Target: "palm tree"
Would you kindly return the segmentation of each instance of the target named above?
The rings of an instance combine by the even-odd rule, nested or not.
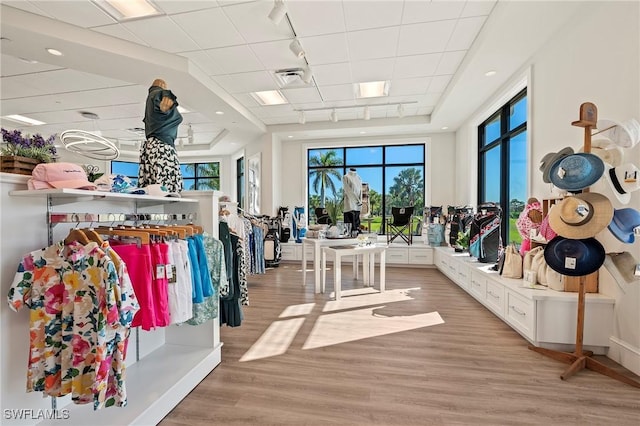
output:
[[[192,189],[204,190],[208,189],[213,190],[218,190],[220,186],[220,163],[216,162],[210,163],[187,164],[186,169],[193,175],[195,175],[196,167],[197,164],[198,188],[189,188]]]
[[[309,163],[309,167],[323,167],[311,171],[310,174],[312,180],[311,184],[315,192],[320,192],[320,199],[321,205],[317,207],[324,207],[326,199],[326,188],[330,189],[335,197],[336,191],[335,184],[332,178],[336,178],[338,181],[342,178],[340,173],[336,168],[330,168],[342,165],[342,160],[337,157],[337,151],[331,150],[310,158]]]
[[[393,178],[394,182],[390,188],[388,197],[392,203],[399,203],[399,206],[416,206],[419,210],[423,203],[424,181],[422,174],[418,169],[412,167],[401,170],[398,175]],[[390,209],[389,204],[386,209]]]

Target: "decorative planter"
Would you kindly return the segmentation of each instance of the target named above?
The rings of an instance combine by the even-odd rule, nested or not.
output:
[[[34,167],[42,161],[26,157],[16,156],[0,156],[0,172],[19,174],[24,175],[31,175]]]

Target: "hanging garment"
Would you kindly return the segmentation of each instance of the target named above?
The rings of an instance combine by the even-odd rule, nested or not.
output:
[[[210,297],[205,297],[203,302],[193,304],[193,317],[186,322],[191,325],[199,325],[218,316],[219,304],[219,288],[221,282],[227,282],[224,248],[222,242],[209,235],[205,234],[203,240],[207,258],[208,265],[211,277],[213,293]]]
[[[189,320],[193,315],[192,285],[191,280],[190,265],[188,257],[188,250],[186,241],[182,240],[177,240],[169,243],[168,255],[172,262],[167,269],[168,293],[169,308],[171,324],[178,324]]]

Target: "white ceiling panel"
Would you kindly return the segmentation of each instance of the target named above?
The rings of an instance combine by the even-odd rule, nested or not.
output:
[[[339,33],[337,34],[309,37],[304,37],[298,38],[304,47],[307,54],[306,58],[310,65],[328,64],[335,63],[345,62],[349,60],[349,52],[347,44],[346,33]]]
[[[474,16],[488,16],[495,5],[497,1],[493,0],[489,1],[479,0],[472,1],[467,1],[462,12],[460,16],[462,18]]]
[[[211,58],[214,63],[219,65],[220,68],[224,74],[229,74],[246,72],[264,70],[264,67],[253,51],[246,45],[238,45],[229,47],[206,50],[207,55]]]
[[[431,77],[417,77],[419,78],[400,79],[396,79],[392,80],[390,90],[390,96],[422,95],[422,94],[426,93],[428,87],[431,81]]]
[[[388,28],[365,30],[347,33],[350,58],[355,61],[362,60],[395,57],[398,49],[398,38],[400,31],[400,27],[390,27]]]
[[[274,3],[270,1],[258,1],[229,5],[225,5],[222,9],[234,26],[242,36],[246,43],[253,43],[278,40],[291,38],[292,34],[285,18],[277,25],[269,19],[265,19],[273,7]]]
[[[435,73],[437,75],[450,74],[454,74],[458,68],[464,57],[467,51],[455,51],[453,52],[447,52],[443,53]]]
[[[468,18],[460,19],[457,23],[450,40],[447,45],[447,50],[450,51],[469,49],[471,45],[485,21],[487,17],[472,17]]]
[[[445,75],[441,76],[434,76],[428,89],[427,93],[440,93],[444,92],[451,79],[452,75]]]
[[[205,51],[195,51],[193,52],[180,53],[180,56],[183,56],[189,59],[192,63],[196,65],[204,72],[208,75],[219,75],[224,74],[223,68],[220,63],[216,61]]]
[[[325,101],[329,102],[349,100],[355,100],[354,94],[354,90],[352,85],[334,85],[332,86],[324,86],[322,89],[322,95]]]
[[[159,16],[142,20],[128,21],[121,24],[126,28],[149,45],[157,45],[157,40],[162,40],[162,50],[172,53],[198,50],[199,46],[170,18],[166,16]]]
[[[291,104],[296,104],[314,102],[320,102],[321,100],[318,90],[314,87],[310,87],[306,88],[284,88],[280,90]]]
[[[129,41],[147,46],[150,45],[149,44],[134,34],[125,27],[119,24],[114,24],[110,25],[102,26],[92,28],[92,30],[103,34]]]
[[[465,1],[408,1],[404,3],[404,8],[402,22],[404,24],[410,24],[424,22],[431,22],[435,21],[457,19],[460,15],[465,5]]]
[[[278,41],[250,44],[251,48],[257,57],[262,63],[266,69],[273,69],[271,70],[286,68],[297,67],[306,65],[304,59],[297,58],[289,48],[291,40],[280,40]]]
[[[379,59],[364,61],[352,62],[352,74],[354,83],[373,81],[381,81],[391,79],[394,71],[395,61],[392,57],[385,59]]]
[[[214,80],[232,94],[269,90],[274,90],[275,83],[274,79],[268,71],[258,71],[256,72],[241,73],[232,75],[223,75],[214,77]]]
[[[42,72],[60,69],[60,67],[48,64],[40,63],[29,63],[26,58],[21,59],[13,56],[3,54],[1,57],[1,65],[0,70],[2,77],[7,77],[22,74]],[[1,94],[4,98],[4,93]]]
[[[400,25],[402,17],[403,2],[395,1],[381,1],[373,2],[347,1],[343,3],[344,14],[347,31],[352,31]]]
[[[235,94],[234,97],[237,100],[244,106],[248,108],[254,108],[259,107],[259,105],[252,96],[247,93],[241,93],[239,94]]]
[[[444,21],[407,25],[401,27],[398,51],[399,56],[413,55],[417,54],[441,52],[444,51],[448,41],[454,29],[456,22],[455,20]]]
[[[220,8],[198,11],[170,16],[172,20],[196,43],[199,48],[204,49],[243,44],[244,40]],[[174,50],[179,52],[194,50],[193,48],[185,48]]]
[[[214,0],[209,1],[197,0],[193,1],[187,0],[155,0],[154,3],[163,11],[167,14],[174,14],[218,7],[218,3]]]
[[[441,58],[442,54],[438,53],[410,56],[405,56],[396,58],[394,73],[394,79],[403,78],[413,78],[423,76],[429,76],[434,75]]]
[[[324,0],[322,1],[293,1],[287,2],[288,15],[295,30],[297,35],[301,37],[338,33],[345,31],[345,22],[344,22],[342,1],[330,0]]]
[[[350,62],[335,64],[313,66],[313,72],[316,82],[321,86],[349,83],[352,81],[352,75]]]
[[[51,17],[59,21],[65,22],[73,25],[85,28],[102,25],[111,24],[116,21],[96,5],[90,2],[66,1],[55,0],[55,2],[51,1],[39,1],[37,7]]]

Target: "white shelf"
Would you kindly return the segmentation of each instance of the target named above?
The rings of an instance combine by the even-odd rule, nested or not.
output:
[[[23,190],[17,190],[9,191],[9,195],[13,196],[30,197],[37,197],[50,196],[54,199],[78,199],[84,197],[89,197],[93,199],[103,199],[117,201],[133,201],[153,204],[164,203],[198,203],[196,199],[176,197],[166,197],[109,192],[88,190],[62,188],[64,189]]]
[[[206,348],[199,349],[192,346],[166,344],[126,369],[126,379],[128,402],[127,407],[111,407],[94,411],[92,405],[68,405],[59,409],[69,409],[69,419],[47,420],[37,424],[41,425],[76,425],[80,426],[121,425],[149,425],[158,423],[201,381],[221,362],[221,344],[213,350]]]

